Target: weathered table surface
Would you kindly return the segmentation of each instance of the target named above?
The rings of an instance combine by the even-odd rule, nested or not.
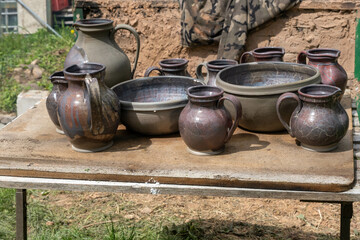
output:
[[[97,153],[79,153],[72,150],[69,142],[66,137],[55,132],[55,128],[48,116],[44,101],[15,120],[0,131],[0,175],[5,176],[56,179],[63,179],[141,183],[154,183],[199,186],[232,187],[243,188],[304,190],[317,191],[344,191],[353,187],[354,178],[354,165],[351,127],[336,151],[325,153],[318,153],[305,150],[295,144],[295,140],[285,133],[269,134],[253,133],[238,129],[228,144],[224,153],[216,156],[195,156],[187,152],[186,147],[178,134],[160,137],[148,137],[126,131],[124,128],[120,128],[114,142],[114,146],[106,151]],[[350,100],[346,107],[351,121],[351,115]]]

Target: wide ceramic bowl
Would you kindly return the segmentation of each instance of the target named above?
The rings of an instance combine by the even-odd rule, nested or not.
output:
[[[195,79],[189,77],[175,76],[158,76],[154,77],[148,77],[126,81],[118,84],[112,87],[119,99],[121,104],[121,121],[126,127],[126,128],[136,132],[148,135],[157,135],[168,134],[178,132],[178,121],[180,113],[187,103],[188,101],[186,90],[191,86],[202,85],[203,83]]]
[[[227,93],[237,96],[241,103],[242,107],[242,116],[239,122],[239,126],[250,131],[261,132],[275,132],[285,130],[278,117],[276,111],[276,101],[281,94],[287,92],[295,92],[302,87],[311,84],[320,83],[321,79],[319,71],[315,68],[311,66],[302,64],[279,62],[256,62],[241,64],[227,68],[219,72],[216,78],[216,85],[221,88]],[[288,101],[281,106],[286,122],[290,119],[292,113],[296,106],[295,102]]]

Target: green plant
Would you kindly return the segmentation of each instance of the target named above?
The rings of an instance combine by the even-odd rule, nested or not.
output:
[[[25,89],[25,88],[12,79],[8,79],[10,80],[4,80],[0,86],[0,109],[3,110],[10,112],[15,111],[15,107],[18,94],[23,90]]]

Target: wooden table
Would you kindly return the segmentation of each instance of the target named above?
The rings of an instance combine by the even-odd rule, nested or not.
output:
[[[360,186],[357,181],[356,162],[353,157],[352,127],[335,152],[319,153],[307,151],[296,145],[294,140],[287,134],[257,134],[238,129],[222,155],[207,157],[192,155],[186,151],[186,147],[177,134],[163,137],[147,137],[128,132],[123,128],[119,129],[114,146],[105,152],[87,154],[74,152],[65,136],[59,135],[47,116],[44,101],[15,120],[0,131],[0,187],[14,188],[18,189],[16,194],[17,216],[17,239],[26,239],[26,189],[54,189],[80,191],[120,192],[163,194],[231,196],[259,198],[300,199],[298,200],[341,203],[341,239],[350,239],[350,220],[352,216],[352,203],[360,200]],[[352,116],[350,104],[346,104],[349,116]]]

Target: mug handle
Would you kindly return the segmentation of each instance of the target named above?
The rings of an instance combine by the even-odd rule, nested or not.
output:
[[[99,135],[103,133],[104,131],[104,125],[102,119],[102,102],[101,98],[99,85],[98,80],[97,78],[92,78],[88,73],[85,78],[85,82],[88,93],[87,99],[90,103],[90,117],[91,121],[90,130],[94,135]]]
[[[197,66],[196,71],[196,75],[197,79],[201,80],[203,82],[207,85],[209,76],[209,73],[207,69],[206,63],[201,63]],[[206,70],[206,74],[207,73],[206,79],[205,80],[202,74],[202,70],[203,66]]]
[[[245,63],[246,61],[245,62],[246,58],[246,55],[249,55],[253,57],[253,55],[252,51],[247,51],[249,52],[245,52],[241,55],[240,62],[241,63]]]
[[[136,52],[134,61],[133,68],[131,72],[131,78],[133,78],[137,65],[139,55],[140,47],[140,39],[138,34],[135,29],[130,26],[126,24],[120,24],[116,26],[111,34],[112,34],[111,38],[114,39],[114,36],[115,32],[121,29],[124,29],[130,31],[134,36],[136,40],[137,44]]]
[[[164,75],[165,75],[162,69],[158,68],[159,67],[151,66],[153,67],[149,67],[146,71],[145,70],[144,77],[149,77],[149,76],[151,72],[156,70],[157,72],[158,70],[161,76]]]
[[[298,54],[297,59],[297,63],[303,64],[307,64],[306,63],[307,52],[306,51],[302,51]]]
[[[289,99],[295,99],[297,102],[297,106],[293,113],[293,115],[296,111],[297,113],[301,111],[302,107],[302,104],[299,98],[296,94],[288,92],[283,94],[278,98],[278,99],[276,103],[276,109],[278,117],[280,121],[285,128],[287,130],[291,137],[294,137],[292,130],[288,123],[286,123],[282,117],[280,110],[280,107],[283,101]]]
[[[224,104],[224,101],[227,100],[233,104],[236,110],[235,117],[233,124],[230,129],[229,131],[228,129],[227,135],[224,141],[224,143],[227,143],[229,141],[237,127],[240,119],[242,115],[242,106],[240,102],[235,96],[228,94],[226,94],[226,95],[219,99],[217,105],[218,109],[220,106],[220,104]]]

